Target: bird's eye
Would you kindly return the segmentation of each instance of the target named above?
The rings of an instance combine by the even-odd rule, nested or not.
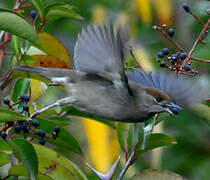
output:
[[[155,99],[159,104],[163,99],[161,97],[156,97]]]

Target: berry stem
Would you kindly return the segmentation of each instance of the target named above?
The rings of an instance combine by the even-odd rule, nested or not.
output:
[[[196,61],[204,63],[210,63],[210,60],[202,59],[198,58],[190,57],[190,59]]]
[[[204,26],[205,26],[205,22],[202,21],[199,16],[190,10],[189,13],[197,20]]]
[[[183,52],[184,52],[184,51],[180,45],[176,42],[166,33],[164,29],[160,27],[155,25],[155,26],[152,27],[156,30],[158,30],[158,32],[160,32],[163,36],[165,38],[169,41],[179,50]]]
[[[210,17],[207,22],[204,26],[201,32],[193,45],[193,46],[190,51],[188,55],[187,56],[187,57],[184,61],[181,67],[183,67],[190,61],[192,54],[197,46],[201,39],[203,34],[204,34],[208,27],[210,23]]]
[[[129,50],[130,54],[133,58],[137,64],[138,68],[141,68],[139,69],[143,70],[143,68],[136,58],[131,48]]]

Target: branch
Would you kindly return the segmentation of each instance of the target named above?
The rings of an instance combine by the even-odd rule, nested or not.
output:
[[[210,23],[210,17],[207,22],[204,26],[201,32],[195,42],[192,48],[187,56],[187,57],[184,61],[181,67],[183,67],[190,61],[192,54],[200,41],[201,40],[203,35],[207,29]]]

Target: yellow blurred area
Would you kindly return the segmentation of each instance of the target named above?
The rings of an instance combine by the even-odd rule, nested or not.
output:
[[[154,5],[156,13],[156,15],[160,24],[167,24],[167,25],[171,23],[172,22],[171,18],[172,20],[172,0],[152,0],[154,1]]]
[[[119,146],[117,140],[116,131],[111,129],[110,127],[99,122],[90,119],[84,118],[83,117],[84,129],[86,133],[88,143],[88,147],[89,155],[92,161],[95,168],[101,172],[107,172],[110,168],[112,163],[115,159],[117,156],[119,152]]]
[[[134,2],[136,6],[134,7],[137,7],[139,13],[143,22],[146,23],[150,23],[152,18],[151,11],[151,7],[150,0],[135,0]]]

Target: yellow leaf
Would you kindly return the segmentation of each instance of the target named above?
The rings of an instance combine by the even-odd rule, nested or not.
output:
[[[70,57],[67,50],[64,46],[58,39],[51,35],[45,32],[41,33],[39,33],[40,43],[40,49],[44,51],[48,55],[53,56],[63,61],[69,65],[70,66],[71,66],[71,62]]]
[[[34,56],[30,56],[36,61],[32,62],[29,62],[26,64],[30,65],[35,66],[46,67],[50,67],[48,68],[53,67],[60,68],[73,69],[69,67],[69,65],[53,56],[45,55],[32,55]]]
[[[47,90],[47,86],[45,85],[46,84],[38,80],[32,79],[31,80],[31,100],[32,102],[37,100],[42,94],[45,94],[43,93]]]

